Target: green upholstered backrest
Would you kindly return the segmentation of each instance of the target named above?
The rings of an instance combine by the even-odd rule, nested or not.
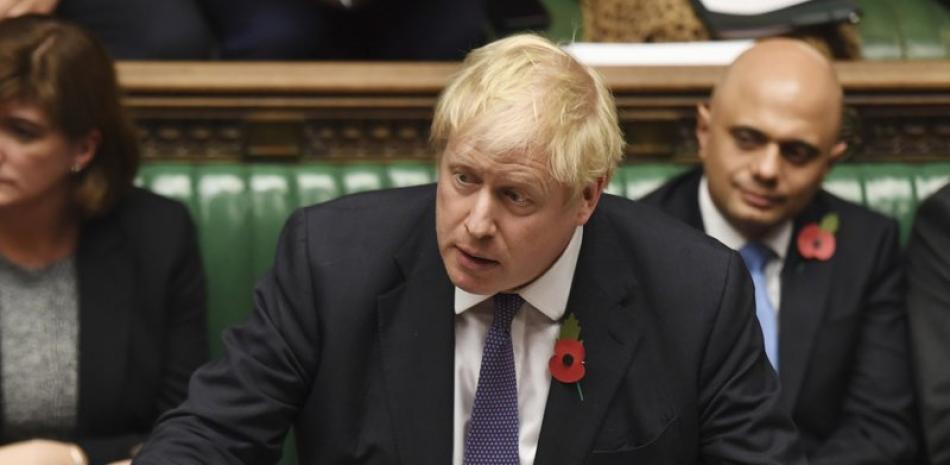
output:
[[[376,163],[249,164],[245,163],[151,163],[143,166],[137,182],[148,189],[184,202],[191,211],[198,229],[209,289],[210,338],[215,356],[221,351],[221,330],[243,320],[251,308],[253,284],[270,265],[279,233],[287,217],[298,207],[328,200],[346,194],[368,190],[430,183],[436,179],[432,164],[421,162],[380,162]],[[843,164],[834,168],[825,181],[825,188],[842,197],[868,206],[898,219],[904,239],[909,231],[913,213],[920,200],[950,181],[950,162],[907,165],[901,164]],[[668,163],[626,165],[618,169],[607,190],[611,193],[637,199],[690,166]],[[294,463],[293,449],[289,448],[282,464]]]
[[[426,162],[383,162],[351,164],[223,164],[155,163],[143,165],[138,182],[149,189],[184,202],[192,212],[199,231],[204,261],[208,275],[212,338],[215,354],[220,351],[220,330],[243,319],[250,308],[252,286],[271,263],[278,235],[286,218],[298,207],[331,199],[341,195],[367,190],[429,183],[435,180],[434,168]],[[868,206],[898,219],[904,239],[909,231],[913,213],[920,200],[950,181],[950,162],[915,164],[843,164],[834,168],[825,181],[825,187],[839,196]],[[639,198],[689,166],[664,163],[626,165],[618,169],[607,191],[631,198]]]
[[[220,164],[155,163],[143,165],[137,183],[160,194],[180,200],[190,209],[198,228],[203,258],[208,277],[211,340],[214,354],[220,353],[220,333],[224,328],[242,320],[251,306],[251,291],[254,284],[271,263],[279,233],[286,219],[298,207],[328,200],[342,195],[366,190],[422,184],[434,181],[434,171],[430,164],[416,163],[356,164],[341,165],[325,164],[290,165],[286,164]]]

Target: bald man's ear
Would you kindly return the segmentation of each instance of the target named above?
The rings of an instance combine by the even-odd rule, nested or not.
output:
[[[839,141],[831,148],[830,155],[830,162],[835,163],[839,161],[845,153],[848,147],[846,141]]]
[[[708,103],[701,103],[697,105],[697,120],[695,132],[699,146],[699,151],[698,155],[701,159],[705,159],[706,148],[710,130],[710,109]]]

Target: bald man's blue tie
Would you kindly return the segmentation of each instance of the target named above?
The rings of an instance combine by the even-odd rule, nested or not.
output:
[[[493,297],[494,313],[493,322],[485,341],[477,386],[469,427],[464,446],[464,465],[519,465],[519,425],[517,387],[512,342],[510,333],[512,320],[524,301],[517,294],[498,294]]]
[[[769,261],[776,257],[775,253],[768,247],[759,242],[749,242],[739,251],[752,277],[755,293],[756,315],[762,330],[766,355],[777,373],[779,369],[778,348],[779,335],[778,330],[778,315],[768,295],[768,289],[765,274],[765,268]]]

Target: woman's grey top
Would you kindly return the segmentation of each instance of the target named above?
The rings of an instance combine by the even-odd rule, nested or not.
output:
[[[78,402],[78,358],[79,324],[77,283],[75,261],[70,257],[38,270],[26,269],[15,264],[0,255],[0,386],[0,399],[3,443],[35,437],[60,438],[68,436],[75,428]]]

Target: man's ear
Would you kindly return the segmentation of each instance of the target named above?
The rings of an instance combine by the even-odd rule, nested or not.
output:
[[[698,156],[702,159],[705,159],[706,150],[710,129],[710,108],[709,103],[697,103],[697,118],[695,132],[699,146]]]
[[[847,142],[843,141],[839,141],[831,148],[830,155],[830,160],[831,164],[838,162],[845,153],[848,147]]]
[[[607,182],[606,176],[601,176],[585,187],[581,193],[581,197],[577,200],[581,203],[580,209],[578,211],[576,222],[578,226],[585,224],[593,213],[600,199]]]
[[[91,131],[85,136],[79,139],[74,145],[74,150],[72,163],[71,167],[78,168],[77,171],[85,169],[92,161],[96,155],[101,145],[102,137],[100,130],[96,129]]]

